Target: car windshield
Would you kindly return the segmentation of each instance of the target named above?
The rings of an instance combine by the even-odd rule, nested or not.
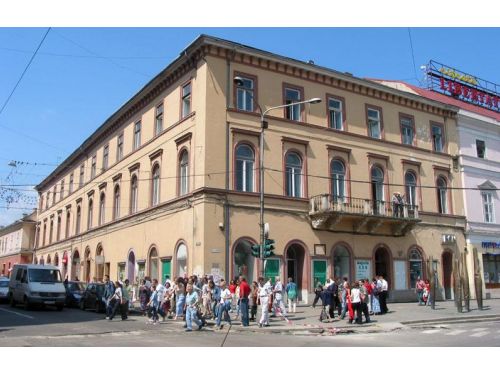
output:
[[[69,283],[68,286],[69,290],[72,291],[81,291],[85,290],[86,286],[84,283]]]
[[[7,280],[0,280],[0,287],[8,287],[9,281]]]
[[[29,272],[29,280],[32,282],[44,282],[55,283],[62,282],[59,270],[47,269],[30,269]]]

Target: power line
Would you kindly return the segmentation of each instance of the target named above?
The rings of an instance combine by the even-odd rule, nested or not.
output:
[[[417,73],[415,60],[412,39],[410,28],[409,27],[407,28],[409,37],[411,51],[412,57],[413,66],[415,78],[419,83],[421,86],[421,83],[419,79],[418,78]]]
[[[0,110],[0,115],[1,115],[11,98],[20,83],[24,76],[34,59],[46,38],[51,29],[51,27],[49,27],[45,33],[43,37],[28,63],[13,89],[5,102]]]
[[[143,76],[148,78],[152,77],[151,76],[135,70],[123,65],[119,64],[115,61],[110,58],[101,55],[96,53],[84,46],[78,43],[66,36],[59,32],[54,30],[54,32],[62,38],[94,56],[108,61],[112,64],[122,69],[124,69]]]

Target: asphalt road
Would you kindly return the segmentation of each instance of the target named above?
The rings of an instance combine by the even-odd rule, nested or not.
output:
[[[164,323],[154,326],[146,323],[146,318],[133,315],[126,321],[116,320],[106,321],[103,314],[75,309],[65,309],[61,313],[51,308],[25,312],[21,307],[12,308],[2,303],[0,307],[0,346],[218,346],[319,346],[324,347],[333,346],[337,347],[346,346],[436,346],[440,347],[453,346],[500,346],[500,321],[441,325],[415,328],[406,327],[389,332],[377,333],[355,333],[332,336],[308,335],[293,335],[285,333],[271,333],[237,332],[226,327],[221,331],[205,328],[200,332],[185,333],[181,323],[168,320]]]

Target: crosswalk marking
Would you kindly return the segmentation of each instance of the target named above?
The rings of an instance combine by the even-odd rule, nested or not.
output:
[[[481,337],[489,334],[489,332],[483,331],[482,332],[478,332],[470,335],[470,337]]]
[[[436,333],[441,332],[441,329],[432,329],[430,330],[422,331],[422,333],[427,334],[432,334]]]
[[[454,336],[465,332],[468,330],[455,330],[453,331],[452,331],[448,333],[445,334],[447,335]]]

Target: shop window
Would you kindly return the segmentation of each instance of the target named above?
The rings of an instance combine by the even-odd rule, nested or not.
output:
[[[410,288],[415,288],[418,277],[422,278],[422,280],[424,276],[423,271],[423,261],[421,253],[418,249],[413,249],[410,251],[408,264],[409,266]]]

